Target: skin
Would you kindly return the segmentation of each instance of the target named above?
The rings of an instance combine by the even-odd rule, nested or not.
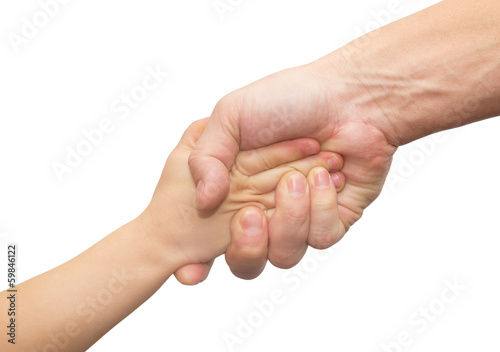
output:
[[[17,339],[15,347],[21,351],[50,350],[85,351],[109,330],[137,308],[161,287],[174,271],[187,264],[208,262],[226,251],[230,243],[230,233],[231,219],[237,219],[235,223],[254,224],[257,219],[259,232],[266,231],[267,223],[259,216],[263,212],[269,220],[281,213],[280,193],[288,191],[287,179],[322,176],[321,187],[330,195],[336,192],[329,173],[336,173],[342,166],[342,159],[337,153],[319,152],[319,143],[310,139],[297,139],[242,153],[237,157],[230,176],[230,193],[215,211],[197,212],[194,202],[196,189],[188,168],[188,157],[207,123],[206,119],[192,124],[187,130],[175,150],[170,154],[151,201],[147,208],[140,216],[118,229],[84,252],[67,262],[49,271],[16,286],[17,294],[22,304],[15,317],[20,334]],[[9,350],[13,347],[4,337],[0,342],[0,351]],[[0,310],[7,312],[9,303],[8,299],[1,299]],[[304,196],[309,198],[309,188],[303,188]],[[1,320],[4,327],[10,323],[5,320]],[[299,192],[295,184],[292,192]],[[7,298],[8,293],[4,291],[2,295]]]
[[[189,165],[197,186],[197,205],[199,209],[212,209],[224,198],[228,190],[228,173],[239,150],[246,150],[293,138],[308,137],[316,139],[323,150],[339,152],[344,158],[345,188],[326,206],[314,197],[321,192],[311,193],[310,207],[298,209],[293,202],[289,202],[281,217],[269,223],[268,232],[258,234],[263,242],[269,242],[268,247],[248,241],[245,231],[232,234],[232,244],[226,255],[227,262],[238,277],[253,278],[259,275],[267,259],[248,261],[245,252],[262,248],[271,263],[279,267],[288,268],[298,263],[307,246],[326,248],[338,242],[361,216],[364,210],[380,194],[394,154],[399,146],[436,132],[461,126],[500,114],[500,20],[500,2],[493,0],[444,0],[436,5],[363,36],[334,52],[312,63],[273,74],[227,95],[216,105],[206,130],[190,155]],[[180,281],[188,284],[207,277],[210,266],[188,265],[177,272]],[[289,232],[294,231],[298,239],[290,249]],[[183,279],[195,272],[200,276],[191,276],[192,281]]]
[[[259,274],[268,258],[276,266],[289,267],[302,256],[307,244],[320,248],[336,243],[381,191],[392,157],[398,146],[434,132],[463,125],[500,114],[500,23],[497,19],[500,3],[489,0],[445,0],[437,5],[365,36],[311,64],[278,73],[232,93],[218,103],[202,137],[204,122],[196,124],[189,129],[168,161],[150,205],[145,212],[69,262],[17,286],[24,307],[19,317],[23,322],[23,339],[17,347],[28,350],[55,343],[50,337],[66,334],[65,349],[82,352],[153,294],[174,271],[181,281],[194,284],[206,277],[213,257],[226,251],[226,259],[236,275],[250,279]],[[341,153],[345,164],[340,174],[342,157],[336,156],[338,166],[326,170],[328,157],[321,153],[309,167],[281,166],[281,172],[262,178],[262,189],[257,181],[248,182],[256,175],[238,163],[239,150],[252,149],[299,137],[311,137],[319,142],[322,150]],[[286,161],[297,160],[313,153],[314,140],[302,140],[287,146],[292,153]],[[286,162],[269,163],[269,157],[261,164],[267,168]],[[342,175],[345,175],[345,188],[338,193],[334,186],[342,187]],[[112,297],[108,304],[102,304],[107,291]],[[7,300],[1,300],[0,310],[7,311]],[[296,231],[293,243],[288,243],[290,231]],[[0,349],[7,350],[6,340],[2,339]],[[188,160],[194,180],[189,177]],[[45,324],[36,324],[41,315]],[[284,156],[281,148],[275,155]],[[200,211],[195,210],[194,196]],[[251,166],[257,161],[249,157]]]

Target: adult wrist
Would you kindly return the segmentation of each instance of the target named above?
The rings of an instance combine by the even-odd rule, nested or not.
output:
[[[498,31],[500,27],[494,13],[500,6],[497,2],[482,1],[474,2],[464,2],[461,7],[455,2],[442,2],[422,11],[362,36],[322,59],[335,69],[336,73],[330,82],[341,94],[337,100],[342,104],[344,113],[368,121],[382,130],[391,144],[398,146],[436,132],[457,127],[500,114],[498,99],[500,92],[500,73]]]
[[[330,114],[335,114],[334,118],[340,122],[369,124],[381,132],[386,138],[388,143],[397,147],[404,144],[401,140],[405,132],[406,121],[400,117],[398,112],[391,102],[399,93],[393,89],[395,84],[378,85],[373,83],[377,78],[377,70],[373,68],[368,72],[361,69],[359,62],[355,62],[351,57],[351,50],[350,45],[356,45],[351,43],[338,50],[312,63],[313,68],[317,73],[319,79],[323,80],[327,94]]]

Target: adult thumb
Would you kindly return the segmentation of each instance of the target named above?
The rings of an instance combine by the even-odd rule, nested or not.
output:
[[[222,100],[217,105],[213,112],[205,129],[190,155],[188,161],[191,172],[197,188],[196,195],[196,205],[199,210],[212,210],[226,197],[229,191],[229,171],[233,165],[236,157],[239,151],[239,121],[237,116],[232,109],[226,108]]]

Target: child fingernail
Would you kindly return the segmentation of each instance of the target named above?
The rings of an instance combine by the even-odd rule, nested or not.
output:
[[[250,210],[243,215],[241,222],[241,225],[246,235],[253,235],[257,234],[261,232],[263,227],[263,220],[262,215],[254,211]]]
[[[324,169],[319,169],[315,171],[314,178],[314,184],[316,188],[326,188],[330,186],[331,178],[330,179],[330,174]]]
[[[306,188],[306,182],[303,176],[299,175],[294,175],[290,176],[287,183],[288,183],[288,188],[289,194],[293,197],[297,198],[301,197],[305,194]]]
[[[316,144],[312,144],[308,146],[307,146],[305,150],[307,156],[308,155],[312,155],[317,153],[319,148],[318,147]]]
[[[337,157],[330,157],[327,162],[330,169],[331,170],[339,170],[340,168],[340,163]]]

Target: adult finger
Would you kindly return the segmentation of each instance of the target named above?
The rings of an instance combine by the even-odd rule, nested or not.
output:
[[[227,195],[229,190],[229,176],[228,172],[234,163],[237,154],[239,150],[239,127],[237,122],[232,122],[227,116],[234,116],[233,112],[223,104],[218,103],[203,133],[197,142],[189,157],[188,163],[194,180],[197,187],[196,194],[196,205],[199,210],[211,210],[217,206]]]
[[[295,170],[304,175],[308,175],[311,170],[316,167],[323,167],[333,174],[341,170],[343,166],[343,159],[341,155],[330,152],[320,152],[320,153],[295,161],[283,164],[279,167],[262,172],[251,177],[249,185],[253,188],[262,190],[264,192],[270,192],[275,189],[282,177],[286,167],[290,171]]]
[[[307,249],[307,241],[309,230],[309,222],[310,202],[309,189],[306,178],[300,173],[295,170],[286,174],[280,181],[276,190],[276,208],[272,216],[269,221],[269,250],[268,257],[270,262],[274,265],[280,268],[288,268],[292,267],[298,263],[305,253]]]
[[[343,172],[339,171],[337,172],[330,172],[331,179],[336,189],[337,193],[341,192],[344,188],[346,184],[346,178]]]
[[[308,174],[308,180],[310,192],[311,205],[310,222],[310,228],[308,238],[308,244],[312,247],[318,249],[324,249],[328,248],[339,241],[346,232],[345,228],[339,217],[339,213],[337,201],[337,193],[335,184],[333,178],[327,170],[321,167],[316,167]]]
[[[262,210],[256,207],[250,206],[242,209],[236,213],[232,220],[231,227],[231,243],[227,250],[225,255],[226,261],[234,275],[240,278],[248,280],[258,277],[264,269],[267,262],[268,235],[267,220]]]

